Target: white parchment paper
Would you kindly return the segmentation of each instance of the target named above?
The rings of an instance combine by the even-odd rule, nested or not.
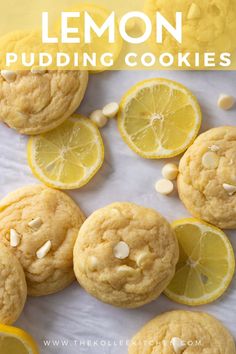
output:
[[[39,298],[29,298],[21,318],[15,324],[30,332],[36,339],[40,346],[42,354],[58,353],[63,354],[87,353],[92,354],[120,354],[127,353],[127,342],[137,330],[149,320],[164,311],[181,308],[187,308],[170,301],[164,296],[141,308],[133,310],[125,310],[111,307],[96,300],[86,293],[76,282],[67,289],[57,294]],[[150,161],[140,158],[126,146],[119,135],[115,121],[111,121],[102,131],[106,149],[104,166],[91,182],[81,190],[69,192],[79,204],[87,215],[98,208],[115,201],[132,201],[148,207],[154,207],[170,221],[189,215],[177,197],[177,193],[169,198],[156,194],[154,187],[155,181],[161,177],[161,171],[164,161]],[[164,77],[176,80],[189,87],[199,99],[203,113],[203,120],[202,131],[215,126],[226,125],[236,125],[236,109],[226,112],[221,111],[217,108],[216,103],[219,93],[224,93],[236,95],[236,72],[179,72],[136,71],[130,72],[122,71],[103,73],[91,76],[88,91],[79,112],[87,114],[111,101],[119,101],[124,92],[134,84],[141,80],[156,77]],[[37,183],[27,164],[26,157],[26,146],[27,138],[19,135],[1,123],[0,128],[0,198],[16,188],[28,184]],[[236,283],[235,278],[228,292],[219,300],[212,304],[196,308],[196,310],[205,311],[214,315],[228,327],[236,338]],[[236,250],[236,232],[227,232]],[[178,161],[177,158],[170,161]]]

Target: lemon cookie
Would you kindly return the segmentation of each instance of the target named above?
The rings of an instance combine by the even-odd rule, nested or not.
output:
[[[26,299],[27,293],[27,289],[25,277],[22,267],[19,262],[17,258],[2,244],[0,244],[0,304],[0,323],[7,324],[12,324],[17,320],[21,313],[23,309]]]
[[[33,135],[49,131],[63,123],[79,106],[84,96],[88,80],[88,73],[85,71],[50,71],[36,70],[28,71],[8,72],[3,70],[0,76],[0,119],[12,128],[16,129],[19,133]]]
[[[165,354],[180,354],[184,353],[195,354],[201,353],[208,354],[235,354],[236,352],[234,340],[232,336],[226,328],[215,318],[205,313],[185,311],[171,311],[158,316],[148,323],[133,337],[129,346],[129,354],[150,354],[154,353]]]
[[[177,241],[169,223],[155,210],[146,208],[130,203],[114,203],[96,211],[85,221],[80,230],[74,249],[74,268],[77,279],[82,286],[91,294],[102,301],[120,307],[135,308],[151,301],[158,297],[173,277],[179,253]]]
[[[200,135],[193,144],[187,151],[182,158],[179,166],[178,187],[180,199],[181,199],[191,214],[197,217],[207,221],[221,228],[233,229],[236,228],[236,127],[231,127],[222,127],[214,128]]]
[[[206,53],[215,53],[217,63],[221,61],[222,53],[233,53],[236,47],[234,35],[236,31],[236,0],[230,0],[226,1],[222,0],[213,0],[209,1],[201,0],[192,0],[178,1],[172,0],[168,1],[164,0],[145,0],[145,9],[153,24],[153,29],[150,41],[150,45],[156,54],[166,53],[170,53],[177,57],[179,53],[186,54],[186,61],[194,66],[205,69],[204,64],[207,65],[207,60],[203,60]],[[176,26],[176,13],[179,12],[182,14],[182,33],[181,40],[176,40],[171,34],[166,31],[163,33],[163,37],[161,43],[157,43],[156,38],[156,12],[160,12],[172,25]],[[195,52],[200,58],[199,62],[194,56]],[[181,66],[185,67],[184,60]]]
[[[34,185],[21,188],[11,193],[0,202],[0,239],[17,257],[21,263],[25,272],[29,295],[38,296],[54,293],[61,290],[71,283],[74,279],[73,264],[73,247],[80,227],[84,220],[84,217],[81,211],[71,198],[64,193],[41,185]]]

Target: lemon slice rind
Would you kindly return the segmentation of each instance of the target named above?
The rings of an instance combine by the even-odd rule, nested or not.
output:
[[[45,139],[56,131],[60,131],[60,129],[63,129],[67,122],[66,122],[57,128],[53,131],[37,136],[32,136],[29,140],[27,148],[28,163],[34,175],[41,181],[48,186],[53,188],[62,189],[75,189],[80,188],[85,185],[91,180],[101,167],[103,163],[104,159],[104,146],[102,138],[98,128],[96,126],[91,120],[83,116],[75,114],[67,121],[85,125],[94,136],[94,140],[90,143],[95,145],[97,150],[98,158],[95,164],[90,167],[84,167],[84,175],[82,179],[76,180],[72,183],[65,183],[57,179],[52,179],[48,177],[37,161],[38,156],[37,149],[38,145],[42,142],[42,139]],[[82,163],[79,167],[83,167]]]
[[[227,260],[228,264],[228,269],[223,278],[221,277],[220,287],[218,287],[213,291],[209,293],[205,293],[200,297],[194,299],[184,295],[180,295],[175,293],[169,289],[171,283],[164,292],[165,295],[172,300],[178,303],[190,306],[198,306],[210,303],[216,300],[223,295],[229,286],[231,282],[235,272],[235,260],[234,251],[230,242],[228,238],[225,233],[216,227],[205,222],[194,218],[187,218],[175,221],[172,225],[174,229],[188,224],[195,225],[201,230],[201,236],[209,232],[217,235],[222,241],[227,251],[227,255],[221,259]],[[177,271],[178,272],[183,269],[184,265]],[[209,259],[214,259],[214,254],[213,256]],[[213,275],[217,277],[217,273]],[[201,266],[202,270],[204,268]],[[204,290],[204,283],[203,288]]]
[[[138,83],[131,88],[123,97],[120,104],[120,109],[118,117],[118,128],[123,139],[128,146],[135,152],[142,157],[150,159],[168,158],[173,157],[182,153],[192,144],[196,137],[199,131],[201,125],[202,117],[201,110],[196,98],[186,87],[179,83],[175,82],[171,80],[160,78],[154,79],[149,79]],[[143,151],[132,141],[132,137],[128,134],[126,128],[125,128],[127,108],[132,100],[136,98],[138,93],[142,90],[150,90],[159,85],[166,85],[171,91],[176,90],[181,92],[188,97],[188,105],[192,107],[194,111],[195,115],[195,124],[194,128],[189,132],[188,136],[178,148],[173,150],[164,148],[160,143],[158,148],[152,151]],[[167,114],[173,113],[172,111]]]
[[[4,338],[5,337],[17,339],[21,344],[23,344],[28,353],[29,354],[39,354],[39,350],[37,345],[33,338],[26,332],[19,328],[5,325],[4,324],[0,324],[0,336]]]

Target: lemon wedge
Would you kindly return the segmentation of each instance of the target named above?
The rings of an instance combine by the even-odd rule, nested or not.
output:
[[[59,189],[74,189],[79,188],[88,183],[100,168],[104,160],[104,147],[102,138],[98,129],[93,122],[89,119],[79,115],[74,115],[55,130],[38,136],[32,136],[29,140],[27,150],[28,162],[34,175],[46,185]]]
[[[235,261],[234,252],[230,242],[226,235],[219,229],[200,220],[189,218],[173,222],[173,227],[179,243],[180,251],[180,256],[175,275],[171,282],[164,293],[171,299],[179,303],[194,306],[210,303],[220,297],[227,289],[233,277],[235,269]]]
[[[1,324],[0,325],[0,353],[3,354],[39,354],[39,351],[37,345],[34,340],[29,334],[22,330],[18,328]]]
[[[166,158],[175,156],[186,150],[193,142],[199,131],[202,117],[200,108],[197,100],[189,90],[179,83],[165,79],[153,79],[139,82],[127,92],[122,99],[118,119],[118,128],[124,140],[132,150],[142,157],[151,159]]]

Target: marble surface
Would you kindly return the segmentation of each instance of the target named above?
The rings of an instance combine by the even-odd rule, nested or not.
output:
[[[186,307],[171,302],[164,296],[141,308],[133,310],[123,310],[101,303],[87,294],[75,283],[67,289],[57,294],[40,298],[29,298],[22,315],[16,324],[30,332],[36,339],[39,344],[42,354],[49,354],[53,353],[64,354],[88,353],[93,354],[120,354],[127,353],[127,342],[136,331],[149,320],[163,311]],[[172,197],[158,196],[154,189],[154,183],[161,175],[161,168],[165,161],[149,161],[138,157],[125,145],[119,135],[115,121],[111,121],[102,131],[106,150],[104,166],[101,170],[89,184],[80,190],[70,193],[81,206],[87,215],[98,208],[115,201],[130,201],[156,208],[170,221],[187,216],[188,213],[178,199],[176,192]],[[176,80],[186,85],[192,90],[199,100],[203,111],[203,120],[202,131],[215,126],[236,124],[236,109],[229,112],[220,111],[216,105],[218,95],[223,92],[236,96],[236,72],[167,72],[140,71],[124,72],[109,72],[91,76],[87,94],[79,111],[86,114],[113,100],[119,101],[123,93],[132,85],[141,80],[156,77],[164,77]],[[0,128],[0,197],[20,186],[37,182],[31,173],[26,160],[26,148],[27,138],[20,136],[1,123]],[[195,310],[210,312],[222,321],[232,332],[236,339],[236,280],[234,279],[227,293],[219,300],[209,305],[199,307]],[[236,251],[236,232],[227,232],[234,246]]]

